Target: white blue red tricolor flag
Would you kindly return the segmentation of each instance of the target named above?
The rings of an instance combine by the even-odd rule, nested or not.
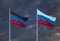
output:
[[[10,23],[13,24],[17,25],[21,27],[25,27],[27,23],[28,17],[24,17],[19,15],[16,13],[12,11],[11,10],[10,19]]]
[[[56,20],[56,17],[49,16],[37,9],[38,20],[38,24],[41,24],[49,27],[52,28]]]

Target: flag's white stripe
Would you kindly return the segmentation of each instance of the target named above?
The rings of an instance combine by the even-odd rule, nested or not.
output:
[[[45,17],[49,19],[50,19],[50,20],[55,22],[56,21],[56,17],[49,16],[45,14],[39,10],[37,8],[37,14]]]

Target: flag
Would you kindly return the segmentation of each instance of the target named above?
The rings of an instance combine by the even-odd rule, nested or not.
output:
[[[17,25],[21,27],[25,27],[27,23],[28,17],[24,17],[19,15],[16,13],[12,11],[11,10],[10,19],[10,23],[13,24]]]
[[[49,16],[44,13],[41,11],[37,9],[38,20],[38,24],[41,24],[49,27],[52,28],[56,20],[56,17]]]

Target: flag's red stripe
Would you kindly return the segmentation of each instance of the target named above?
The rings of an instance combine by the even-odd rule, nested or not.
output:
[[[21,22],[19,22],[15,20],[10,20],[10,23],[13,24],[23,27],[26,27],[24,26],[26,25]]]
[[[49,27],[52,28],[53,24],[52,24],[48,22],[46,22],[42,20],[38,20],[38,24],[41,24]]]

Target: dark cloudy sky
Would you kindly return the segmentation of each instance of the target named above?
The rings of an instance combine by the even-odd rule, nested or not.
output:
[[[28,16],[29,20],[28,18],[28,24],[27,22],[26,28],[22,28],[18,26],[14,25],[11,25],[11,35],[12,41],[36,41],[36,32],[37,34],[36,30],[37,26],[36,28],[36,10],[37,8],[42,11],[46,13],[48,15],[55,16],[57,18],[56,23],[55,23],[53,28],[51,29],[45,26],[41,25],[38,26],[39,29],[38,30],[39,34],[38,32],[39,36],[39,41],[59,41],[60,39],[60,35],[57,35],[57,33],[60,33],[60,0],[0,0],[0,41],[8,41],[9,39],[8,38],[8,34],[9,28],[8,30],[9,26],[8,28],[9,22],[8,23],[9,17],[9,12],[8,8],[9,8],[15,12],[19,15],[24,16]]]

